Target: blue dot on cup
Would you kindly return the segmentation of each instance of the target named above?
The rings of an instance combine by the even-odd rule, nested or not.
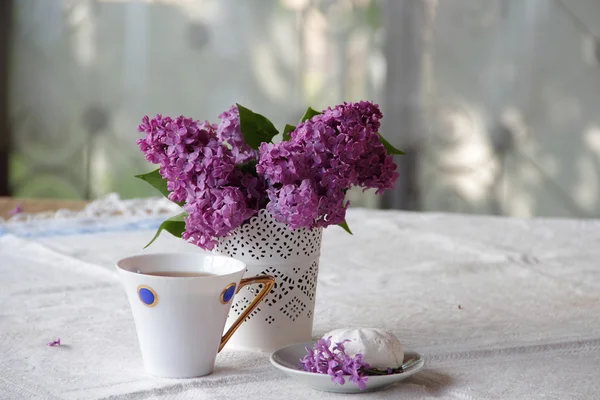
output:
[[[151,288],[144,286],[140,286],[138,289],[138,294],[139,298],[142,302],[143,303],[148,306],[153,306],[155,305],[157,301],[157,297],[155,293]]]
[[[235,294],[236,285],[235,283],[231,283],[224,289],[221,295],[221,303],[226,304],[232,299]]]

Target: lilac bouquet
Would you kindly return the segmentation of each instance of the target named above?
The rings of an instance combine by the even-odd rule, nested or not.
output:
[[[351,233],[344,216],[349,203],[344,196],[351,187],[372,188],[379,194],[393,187],[398,175],[392,155],[403,153],[395,148],[378,133],[382,116],[378,106],[370,102],[361,101],[356,103],[346,103],[318,112],[309,108],[297,126],[286,125],[281,143],[273,143],[273,139],[279,132],[267,118],[238,104],[220,115],[218,124],[197,121],[183,116],[174,118],[157,115],[153,118],[144,117],[138,129],[146,135],[136,142],[147,160],[160,166],[157,170],[137,177],[148,182],[171,200],[183,206],[184,212],[163,222],[151,243],[163,229],[210,251],[220,238],[229,234],[264,208],[278,221],[287,225],[290,229],[327,227],[336,223]]]

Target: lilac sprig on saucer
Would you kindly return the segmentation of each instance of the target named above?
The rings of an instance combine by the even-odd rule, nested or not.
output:
[[[392,333],[383,330],[370,328],[339,329],[328,332],[317,342],[301,342],[288,345],[277,350],[271,355],[270,360],[273,366],[299,382],[317,390],[339,393],[358,393],[364,391],[375,391],[406,379],[421,370],[425,364],[424,357],[413,351],[405,352],[402,346]],[[348,381],[354,383],[346,385]]]
[[[346,354],[344,347],[345,342],[335,343],[335,346],[331,347],[331,337],[326,339],[322,338],[314,344],[313,348],[306,346],[307,355],[300,360],[299,368],[305,371],[310,372],[330,375],[332,382],[342,385],[345,383],[345,376],[362,390],[366,389],[367,376],[367,372],[370,368],[369,364],[363,361],[363,356],[359,353],[352,357]]]

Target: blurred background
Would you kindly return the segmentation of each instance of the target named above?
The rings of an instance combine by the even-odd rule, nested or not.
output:
[[[21,197],[92,199],[115,191],[123,198],[154,196],[153,190],[132,176],[153,169],[136,147],[138,121],[146,114],[182,115],[213,121],[235,101],[269,117],[278,127],[297,122],[308,104],[317,110],[345,101],[372,100],[380,104],[385,115],[382,133],[392,143],[410,154],[398,159],[400,177],[396,190],[379,199],[371,193],[349,193],[354,206],[521,216],[600,217],[600,2],[594,0],[95,0],[1,0],[0,11],[0,194]]]

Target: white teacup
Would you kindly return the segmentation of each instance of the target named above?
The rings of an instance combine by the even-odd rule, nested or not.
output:
[[[213,372],[216,356],[239,326],[270,291],[275,281],[268,275],[242,279],[246,264],[230,257],[195,253],[164,253],[133,256],[118,261],[117,268],[131,305],[142,355],[147,372],[155,376],[173,378],[184,378],[204,376]],[[254,283],[263,285],[258,295],[222,337],[231,301],[241,287]],[[202,274],[206,276],[189,276]]]

